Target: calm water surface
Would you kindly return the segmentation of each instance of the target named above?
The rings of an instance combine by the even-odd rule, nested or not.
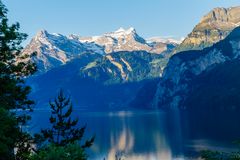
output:
[[[232,142],[240,138],[240,117],[236,114],[227,115],[222,113],[218,114],[213,113],[208,115],[204,114],[198,114],[194,115],[185,113],[180,113],[177,111],[169,113],[154,111],[127,111],[105,112],[86,112],[78,110],[74,110],[74,117],[79,117],[79,124],[82,125],[87,124],[86,134],[85,137],[89,137],[92,135],[96,135],[95,143],[89,152],[90,160],[115,160],[116,155],[121,156],[126,160],[168,160],[177,159],[181,160],[186,159],[197,159],[200,150],[207,149],[212,149],[232,151],[236,150],[236,146]],[[43,128],[48,127],[49,123],[48,124],[49,111],[44,110],[34,111],[32,119],[33,124],[29,127],[32,132],[36,132]]]

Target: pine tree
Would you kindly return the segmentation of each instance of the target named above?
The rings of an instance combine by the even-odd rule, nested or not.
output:
[[[30,91],[30,87],[26,86],[24,83],[24,77],[28,76],[34,73],[36,69],[35,65],[30,61],[30,55],[21,55],[22,46],[20,45],[22,41],[26,39],[27,35],[19,32],[20,25],[17,23],[10,25],[8,23],[7,13],[8,11],[4,5],[1,0],[0,1],[0,105],[1,113],[6,113],[1,115],[4,121],[0,121],[0,126],[1,140],[0,142],[1,146],[6,146],[6,148],[1,148],[0,159],[11,159],[14,155],[14,149],[18,143],[22,143],[21,134],[26,134],[21,131],[19,125],[24,125],[30,117],[26,114],[20,115],[14,114],[13,109],[19,109],[24,110],[29,109],[30,111],[34,101],[29,100],[27,97]],[[24,153],[18,152],[18,154],[26,154]],[[19,159],[16,156],[15,159]]]
[[[24,81],[23,78],[32,74],[33,74],[36,69],[36,66],[30,62],[30,58],[29,55],[22,55],[21,53],[22,49],[21,42],[26,39],[27,35],[23,33],[18,32],[20,27],[19,23],[8,25],[7,10],[0,0],[0,106],[8,110],[11,109],[30,109],[34,101],[29,100],[27,97],[30,91],[30,87],[24,85]]]
[[[80,142],[83,137],[86,127],[86,126],[79,128],[77,127],[78,121],[78,119],[72,119],[71,115],[73,110],[73,106],[71,102],[70,97],[66,97],[63,92],[62,90],[61,90],[58,95],[53,102],[49,102],[49,104],[51,108],[51,116],[49,120],[52,126],[50,129],[45,129],[41,130],[41,134],[39,134],[35,135],[37,141],[40,140],[48,140],[51,144],[55,144],[57,146],[64,146],[73,143],[78,142],[76,141]],[[93,144],[94,140],[94,137],[93,136],[90,140],[84,141],[86,142],[80,146],[84,149],[89,147]]]
[[[0,160],[3,160],[14,159],[14,152],[13,148],[15,147],[15,143],[17,140],[17,138],[16,138],[19,134],[19,132],[17,122],[14,116],[12,115],[6,110],[2,108],[0,108]]]

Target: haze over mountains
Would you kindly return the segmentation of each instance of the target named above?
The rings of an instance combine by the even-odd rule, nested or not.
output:
[[[37,56],[33,59],[39,67],[39,72],[34,76],[29,78],[28,82],[33,88],[32,97],[37,97],[39,107],[46,104],[48,98],[54,96],[59,88],[63,88],[71,93],[77,105],[95,108],[118,108],[132,106],[137,107],[139,106],[149,108],[172,108],[177,107],[186,108],[189,96],[197,93],[199,85],[198,77],[209,72],[219,65],[228,64],[239,59],[240,51],[239,44],[240,36],[238,27],[240,24],[240,7],[234,7],[230,8],[215,8],[202,18],[200,22],[186,38],[179,45],[178,41],[171,39],[167,40],[156,38],[145,39],[138,35],[134,28],[130,28],[126,30],[122,28],[114,32],[107,33],[99,36],[83,37],[75,35],[65,36],[58,34],[51,34],[46,31],[41,31],[36,35],[25,49],[23,54],[30,54],[36,50]]]

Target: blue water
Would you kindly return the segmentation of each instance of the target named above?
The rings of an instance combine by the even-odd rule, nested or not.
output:
[[[169,113],[158,111],[125,111],[103,112],[88,112],[79,110],[75,110],[73,116],[79,118],[79,126],[87,125],[85,138],[91,137],[91,135],[96,135],[96,139],[92,148],[88,151],[90,160],[115,160],[115,156],[121,156],[126,160],[161,160],[184,159],[197,159],[200,150],[207,149],[230,151],[236,150],[236,146],[232,142],[240,138],[240,129],[239,118],[238,114],[226,116],[225,114],[202,115],[197,113],[197,116],[185,113],[179,113],[179,111],[174,111]],[[29,131],[33,132],[37,132],[42,128],[49,127],[48,119],[49,115],[49,111],[44,110],[34,111]]]

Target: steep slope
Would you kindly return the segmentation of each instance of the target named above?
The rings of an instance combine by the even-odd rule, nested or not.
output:
[[[26,47],[23,51],[23,54],[31,54],[35,52],[37,55],[32,60],[37,64],[39,73],[43,73],[49,70],[64,64],[69,61],[79,56],[79,55],[88,53],[104,55],[114,52],[123,51],[146,51],[150,53],[154,53],[159,54],[164,53],[166,54],[171,52],[179,44],[168,41],[162,42],[154,41],[148,42],[137,34],[135,29],[131,28],[127,30],[121,29],[117,30],[117,31],[104,34],[100,36],[85,37],[81,37],[76,35],[65,36],[60,34],[51,34],[44,30],[40,31],[36,35]]]
[[[108,109],[122,109],[128,106],[128,104],[135,96],[137,92],[145,82],[145,80],[140,81],[136,82],[122,83],[111,83],[105,84],[105,79],[93,79],[90,77],[83,77],[82,69],[86,67],[87,64],[91,62],[95,59],[101,59],[97,53],[94,58],[92,54],[83,54],[64,65],[60,66],[49,71],[44,74],[41,74],[31,77],[27,80],[27,84],[28,84],[32,87],[31,98],[35,100],[37,109],[47,109],[48,105],[49,98],[54,98],[60,88],[65,89],[63,90],[70,94],[72,99],[75,105],[78,109],[89,110],[100,110],[102,111]],[[144,72],[145,75],[149,74],[148,72]],[[101,74],[101,72],[97,72],[96,74]],[[145,61],[144,65],[147,65]],[[136,76],[138,73],[136,70]],[[134,66],[132,69],[135,70]]]
[[[137,93],[134,98],[128,105],[134,108],[151,109],[152,109],[152,101],[154,98],[157,90],[157,86],[159,82],[159,78],[155,78],[157,79],[152,79],[150,80],[141,87]]]
[[[220,64],[202,73],[189,84],[190,88],[189,95],[185,101],[184,101],[183,105],[190,110],[196,111],[197,110],[210,110],[214,111],[218,110],[223,111],[233,111],[240,110],[240,80],[239,82],[240,74],[240,63],[239,59],[233,61]]]
[[[101,54],[103,52],[99,52],[100,48],[94,47],[98,49],[93,49],[89,47],[87,47],[83,44],[80,42],[59,34],[51,34],[44,30],[37,33],[37,34],[26,47],[23,51],[23,54],[30,54],[34,52],[36,52],[37,53],[33,60],[37,65],[38,67],[38,71],[40,72],[44,72],[61,65],[64,64],[72,59],[77,57],[81,54],[88,53],[99,53]]]
[[[134,98],[137,92],[145,82],[151,79],[161,77],[161,72],[166,64],[166,60],[165,56],[174,49],[177,44],[170,42],[158,42],[153,40],[149,43],[139,36],[133,28],[126,30],[122,29],[96,37],[80,37],[75,35],[65,36],[58,34],[51,34],[46,31],[39,32],[29,45],[25,48],[24,53],[29,54],[36,50],[37,56],[33,59],[37,64],[42,74],[37,74],[27,80],[28,83],[33,89],[31,96],[37,103],[36,108],[46,108],[49,98],[54,96],[59,89],[62,88],[71,93],[73,100],[77,106],[83,108],[106,109],[118,107],[126,107],[130,101]],[[93,103],[92,99],[96,100]]]
[[[109,54],[105,56],[97,54],[92,54],[88,53],[80,55],[79,57],[72,60],[64,65],[60,66],[49,71],[44,74],[40,74],[29,78],[27,82],[33,89],[31,96],[37,103],[36,108],[42,108],[46,107],[50,96],[53,97],[60,88],[70,92],[73,100],[77,106],[83,109],[96,109],[94,110],[121,108],[127,107],[129,103],[133,100],[139,89],[148,81],[152,79],[159,78],[160,74],[159,70],[161,70],[159,63],[164,59],[162,55],[149,53],[144,51],[136,51],[132,52],[122,51]]]
[[[163,108],[169,108],[184,107],[184,102],[188,97],[190,93],[191,89],[191,84],[199,75],[208,70],[220,64],[237,60],[239,60],[240,54],[240,27],[235,28],[229,36],[225,39],[215,44],[211,47],[198,51],[187,51],[179,53],[173,56],[170,60],[164,72],[163,76],[158,85],[154,103],[154,107]]]
[[[206,47],[208,47],[219,41],[223,39],[236,27],[240,25],[240,7],[232,7],[230,8],[216,8],[211,11],[206,15],[203,17],[199,24],[197,24],[193,30],[176,49],[175,53],[182,51],[191,50],[197,50],[202,49]]]
[[[165,59],[162,55],[149,53],[145,51],[136,51],[130,52],[123,51],[119,52],[112,53],[100,58],[95,61],[90,63],[86,66],[80,70],[82,77],[88,78],[103,82],[105,84],[113,84],[129,82],[136,82],[144,80],[156,78],[160,77],[162,63]]]

